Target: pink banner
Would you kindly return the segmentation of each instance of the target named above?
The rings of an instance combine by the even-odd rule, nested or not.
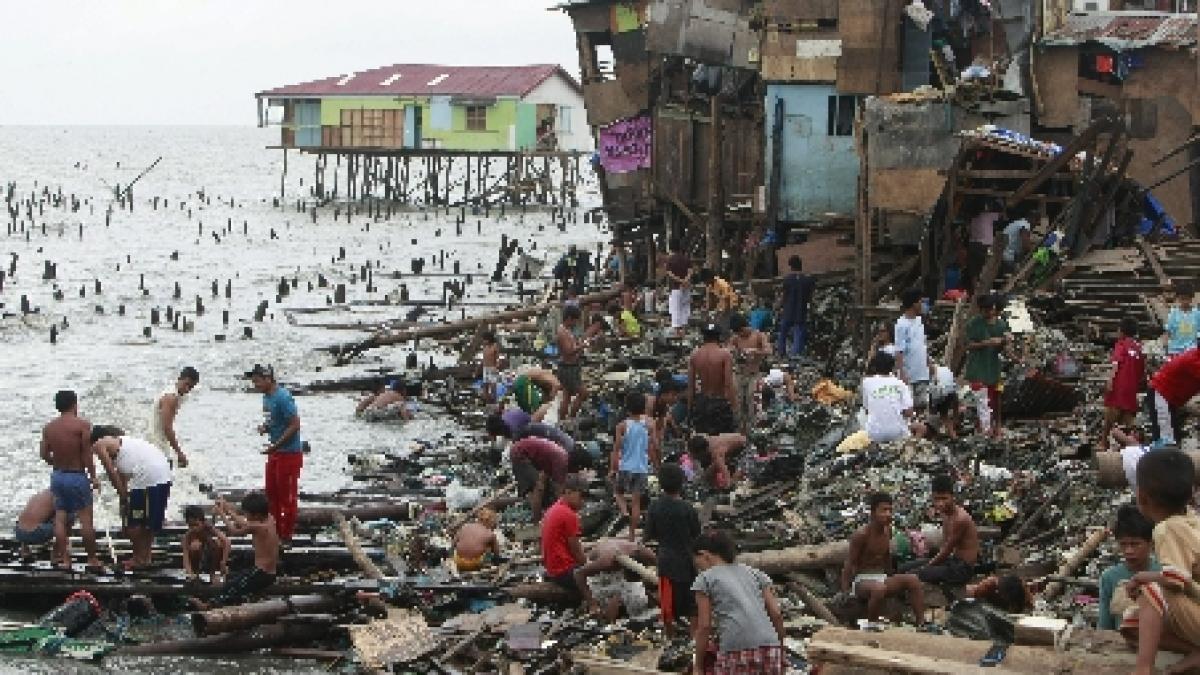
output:
[[[599,152],[601,165],[608,173],[626,173],[651,166],[652,146],[652,123],[649,115],[645,115],[618,121],[600,130]]]

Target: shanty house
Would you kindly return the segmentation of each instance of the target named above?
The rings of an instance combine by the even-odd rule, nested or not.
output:
[[[583,151],[593,147],[580,85],[558,65],[496,66],[450,66],[423,64],[399,64],[266,90],[257,94],[260,127],[269,124],[270,108],[282,109],[276,119],[281,128],[280,146],[286,148],[341,148],[432,149],[458,151]]]

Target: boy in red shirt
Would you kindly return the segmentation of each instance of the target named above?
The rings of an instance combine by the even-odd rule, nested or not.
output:
[[[584,581],[578,579],[578,573],[586,560],[580,540],[582,531],[578,510],[582,507],[587,488],[587,481],[579,475],[571,474],[564,481],[561,497],[546,511],[541,523],[541,546],[543,563],[549,580],[577,594]]]
[[[1153,448],[1177,445],[1181,421],[1177,411],[1194,396],[1200,393],[1200,349],[1190,349],[1172,358],[1157,371],[1150,381],[1147,403],[1154,439]]]
[[[1100,445],[1101,450],[1108,450],[1109,435],[1114,424],[1118,422],[1123,425],[1128,425],[1133,422],[1137,409],[1137,396],[1144,386],[1145,376],[1145,362],[1141,345],[1136,339],[1137,323],[1132,317],[1126,317],[1121,320],[1111,357],[1113,372],[1105,392],[1104,403],[1105,407]]]

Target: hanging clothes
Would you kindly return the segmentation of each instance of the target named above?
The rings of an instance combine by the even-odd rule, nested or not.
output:
[[[1096,72],[1102,74],[1114,74],[1114,58],[1109,55],[1097,55],[1095,63]]]

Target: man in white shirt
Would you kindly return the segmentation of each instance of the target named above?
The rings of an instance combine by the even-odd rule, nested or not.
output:
[[[896,363],[891,355],[878,351],[872,358],[868,366],[868,374],[863,380],[861,393],[867,418],[865,428],[870,442],[889,442],[907,437],[912,434],[923,435],[923,425],[909,421],[913,406],[912,394],[908,386],[891,373]]]
[[[177,465],[181,468],[188,466],[188,458],[182,450],[175,431],[175,419],[186,397],[198,384],[200,377],[199,372],[194,368],[190,366],[183,368],[173,387],[164,391],[157,396],[152,406],[149,422],[148,440],[157,447],[170,459],[173,450]]]
[[[1010,270],[1027,255],[1032,248],[1031,226],[1027,219],[1021,217],[1009,222],[1002,231],[1006,236],[1006,245],[1002,257],[1003,263]]]
[[[132,556],[126,564],[127,570],[147,568],[151,563],[151,551],[154,534],[162,530],[171,486],[171,468],[167,459],[159,449],[147,441],[124,435],[121,430],[113,427],[95,426],[92,433],[93,451],[104,467],[110,481],[119,495],[125,532],[132,545]]]
[[[924,300],[922,292],[917,289],[908,289],[901,294],[901,304],[903,313],[897,320],[895,326],[895,360],[899,377],[912,388],[912,399],[919,410],[928,406],[928,386],[930,375],[926,337],[921,315],[924,310]]]

